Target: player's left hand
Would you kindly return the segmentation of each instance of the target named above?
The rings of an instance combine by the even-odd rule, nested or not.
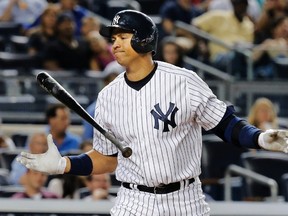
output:
[[[274,151],[278,151],[286,153],[288,153],[288,130],[278,130],[270,129],[266,131],[261,133],[259,137],[258,142],[259,146],[266,150]]]
[[[21,152],[21,155],[16,160],[28,168],[33,170],[49,174],[63,174],[65,170],[66,165],[66,161],[65,157],[62,157],[53,141],[52,135],[50,133],[47,137],[48,146],[48,150],[44,153],[40,154],[34,154],[26,152]]]

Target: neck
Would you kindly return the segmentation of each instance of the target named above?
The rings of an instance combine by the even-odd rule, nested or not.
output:
[[[135,60],[135,64],[132,64],[127,67],[126,68],[126,73],[128,80],[133,81],[137,81],[141,80],[151,73],[154,67],[155,66],[153,61],[152,58],[144,58],[140,59],[139,58],[136,62]]]

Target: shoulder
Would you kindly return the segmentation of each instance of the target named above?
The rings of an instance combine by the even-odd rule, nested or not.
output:
[[[165,62],[157,61],[158,65],[158,67],[156,73],[158,72],[158,75],[159,79],[163,79],[161,77],[162,74],[166,74],[167,75],[172,76],[172,79],[178,80],[183,83],[186,83],[188,87],[189,88],[193,88],[194,90],[201,91],[201,89],[205,89],[209,86],[192,70],[191,70],[184,68],[179,67]]]
[[[168,63],[160,61],[156,61],[158,65],[157,70],[159,73],[163,73],[170,74],[174,76],[180,76],[188,78],[190,78],[196,75],[196,73],[194,71],[186,69],[187,68],[182,68]]]
[[[115,88],[116,88],[124,82],[125,82],[124,76],[125,72],[121,72],[116,78],[107,85],[99,92],[98,97],[102,97],[100,96],[106,93],[109,92]]]

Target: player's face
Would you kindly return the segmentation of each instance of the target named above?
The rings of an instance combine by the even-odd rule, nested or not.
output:
[[[132,33],[118,32],[114,32],[111,39],[112,39],[112,51],[118,63],[125,67],[128,67],[132,62],[136,60],[137,57],[139,57],[139,55],[131,46],[131,40],[133,36],[133,34]]]

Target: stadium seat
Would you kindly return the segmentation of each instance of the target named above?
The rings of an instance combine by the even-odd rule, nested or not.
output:
[[[230,164],[234,164],[242,166],[241,161],[241,154],[248,150],[235,146],[236,145],[226,143],[216,136],[214,135],[207,134],[203,136],[203,146],[201,164],[202,168],[202,172],[200,176],[203,186],[204,191],[212,196],[216,200],[223,200],[223,185],[221,180],[224,178],[226,169]],[[234,199],[241,199],[242,194],[238,197],[234,197]],[[238,183],[240,178],[237,178]]]
[[[288,202],[288,173],[286,173],[282,175],[281,178],[281,185],[282,191],[284,198],[285,201]]]
[[[281,181],[282,176],[286,173],[288,173],[288,158],[285,153],[277,152],[269,152],[262,150],[264,151],[250,152],[242,153],[241,157],[243,162],[244,167],[255,172],[263,175],[270,178],[274,179],[278,183],[279,189],[279,196],[283,196],[283,190],[282,186]],[[257,183],[248,179],[246,181],[246,189],[247,195],[250,199],[255,200],[263,200],[271,194],[268,187]]]
[[[84,188],[80,188],[77,190],[77,194],[78,192],[79,194],[80,199],[82,199],[90,195],[91,195],[91,191],[86,187],[82,187]]]
[[[0,61],[1,69],[17,69],[26,73],[27,74],[26,72],[32,70],[34,67],[34,57],[28,54],[20,53],[2,52],[0,52]]]
[[[29,37],[25,36],[16,35],[12,35],[10,38],[10,40],[11,52],[16,53],[27,53],[28,51],[28,45]]]
[[[1,168],[7,169],[7,170],[11,171],[11,164],[14,159],[19,155],[22,150],[23,149],[8,150],[4,149],[6,150],[1,150],[0,153],[0,160]]]
[[[6,90],[7,86],[6,88],[6,84],[5,80],[0,80],[0,95],[5,95],[7,91]]]
[[[9,185],[9,178],[8,180],[9,176],[9,170],[4,168],[0,168],[0,186],[4,186]]]
[[[275,66],[276,78],[281,79],[288,79],[288,71],[287,73],[288,65],[288,58],[281,58],[274,60]]]
[[[21,33],[21,24],[20,24],[13,22],[0,22],[0,35],[3,36],[10,37],[8,36],[15,35],[20,35]]]
[[[14,134],[13,135],[12,133],[11,138],[15,144],[17,148],[23,148],[27,145],[26,144],[29,134],[17,133]]]

